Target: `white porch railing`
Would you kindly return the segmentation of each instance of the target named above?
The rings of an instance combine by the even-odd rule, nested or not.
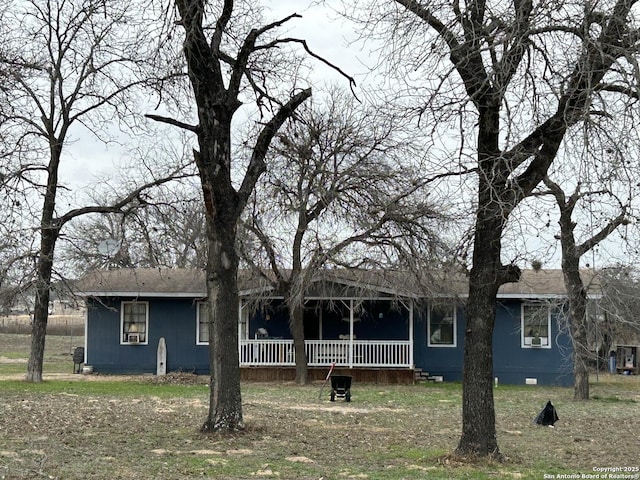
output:
[[[408,368],[412,366],[410,341],[383,340],[313,340],[309,340],[304,343],[309,366],[328,366],[334,363],[338,366],[357,367],[399,367]],[[272,339],[246,340],[242,339],[240,343],[240,366],[295,366],[295,354],[292,339]]]

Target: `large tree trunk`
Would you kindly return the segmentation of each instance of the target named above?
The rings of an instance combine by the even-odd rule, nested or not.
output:
[[[202,187],[207,227],[208,260],[206,269],[208,294],[212,319],[209,338],[211,378],[209,415],[203,427],[204,431],[235,430],[244,428],[241,399],[238,347],[238,300],[237,281],[238,257],[235,249],[238,220],[259,177],[266,169],[264,158],[275,133],[302,102],[312,94],[310,89],[299,92],[282,105],[272,119],[261,127],[240,187],[237,191],[232,180],[231,129],[233,115],[242,104],[238,98],[246,85],[242,80],[249,69],[249,56],[257,50],[256,41],[260,34],[280,24],[276,22],[263,30],[253,28],[244,40],[234,61],[229,60],[229,55],[221,50],[222,40],[233,12],[233,1],[224,1],[213,31],[203,25],[207,3],[184,0],[175,0],[180,16],[180,23],[186,31],[183,49],[197,109],[198,127],[186,126],[181,122],[172,122],[197,134],[199,151],[194,153]],[[212,33],[208,39],[205,31]],[[227,78],[228,68],[232,71]]]
[[[476,214],[473,261],[469,279],[469,295],[466,308],[466,322],[463,364],[463,392],[462,433],[456,452],[462,455],[500,456],[496,434],[493,392],[493,335],[496,307],[496,298],[499,287],[504,283],[518,280],[520,271],[516,268],[506,268],[501,265],[501,240],[504,227],[512,207],[505,199],[505,186],[509,171],[501,160],[498,146],[499,130],[499,106],[487,100],[479,110],[478,155],[479,172],[478,181],[478,204]]]
[[[496,434],[493,389],[493,348],[492,343],[496,309],[496,296],[500,285],[506,281],[517,280],[519,271],[515,270],[509,275],[500,262],[501,238],[503,225],[500,205],[494,204],[493,208],[489,203],[486,208],[478,209],[476,235],[474,245],[473,264],[469,280],[469,295],[466,308],[466,322],[463,365],[463,390],[462,433],[456,452],[462,455],[499,456],[499,451]]]
[[[241,397],[238,345],[238,302],[237,279],[238,260],[235,248],[235,223],[224,228],[217,224],[217,228],[208,229],[209,250],[207,272],[207,287],[211,316],[211,323],[209,331],[210,378],[210,399],[208,416],[202,428],[205,432],[242,430],[244,426]]]
[[[466,327],[464,348],[462,434],[457,450],[458,454],[495,455],[499,453],[496,434],[493,392],[493,363],[492,346],[493,328],[495,320],[495,294],[497,290],[495,281],[484,285],[473,278],[485,278],[490,275],[489,268],[479,268],[472,270],[469,296],[466,309]]]

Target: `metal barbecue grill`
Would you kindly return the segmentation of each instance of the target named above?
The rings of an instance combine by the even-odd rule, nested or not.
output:
[[[74,373],[81,373],[81,366],[84,361],[84,347],[76,347],[74,350],[73,355],[74,369]]]

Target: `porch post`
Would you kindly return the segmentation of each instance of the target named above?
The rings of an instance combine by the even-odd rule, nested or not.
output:
[[[415,368],[414,359],[414,340],[413,342],[414,334],[414,302],[412,299],[409,303],[409,360],[410,366],[413,370]]]
[[[349,368],[353,368],[353,343],[354,321],[354,311],[353,298],[350,301],[350,319],[349,342]]]
[[[242,331],[242,319],[243,301],[240,297],[238,307],[238,348],[239,364],[241,365],[243,364],[242,351],[242,337],[241,339]]]

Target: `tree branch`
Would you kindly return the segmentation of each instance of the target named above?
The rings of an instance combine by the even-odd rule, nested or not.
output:
[[[262,129],[255,144],[249,164],[241,186],[238,192],[239,198],[238,209],[243,209],[260,175],[266,168],[264,160],[271,142],[275,134],[282,125],[288,118],[292,117],[297,107],[301,105],[305,100],[311,97],[312,92],[310,87],[294,95],[287,103],[283,105],[274,116]]]
[[[598,232],[590,238],[578,246],[577,249],[578,255],[580,256],[589,251],[606,238],[621,225],[627,224],[628,220],[626,217],[626,209],[622,209],[624,210],[615,218],[611,220]]]
[[[337,66],[311,50],[306,41],[307,40],[288,37],[286,38],[278,39],[267,44],[261,45],[256,47],[256,50],[272,48],[282,43],[297,43],[301,44],[306,52],[312,57],[318,60],[337,72],[348,80],[353,95],[357,98],[354,89],[356,85],[355,79],[349,75]]]
[[[251,263],[254,269],[258,271],[266,279],[275,286],[279,284],[285,280],[279,267],[275,250],[274,249],[269,237],[258,227],[253,223],[241,220],[241,225],[256,236],[267,255],[269,262],[271,271],[273,272],[276,278],[275,282],[261,270],[262,269],[249,259],[248,255],[244,255],[245,260]]]
[[[171,117],[167,117],[153,114],[145,114],[145,117],[161,123],[165,123],[186,130],[193,132],[197,134],[199,131],[199,125],[192,125],[182,122]]]
[[[259,36],[269,31],[282,25],[293,18],[301,18],[300,14],[294,13],[280,20],[267,25],[259,29],[253,29],[246,37],[235,61],[230,77],[228,90],[237,96],[240,90],[241,81],[245,71],[249,57],[256,49],[255,44]]]
[[[147,189],[164,184],[177,179],[190,177],[190,175],[185,174],[175,175],[182,169],[178,169],[171,175],[145,184],[132,191],[126,196],[111,205],[97,205],[77,208],[70,211],[54,220],[54,224],[59,228],[71,220],[79,216],[94,213],[120,213],[124,207],[138,198]]]

